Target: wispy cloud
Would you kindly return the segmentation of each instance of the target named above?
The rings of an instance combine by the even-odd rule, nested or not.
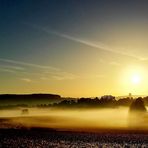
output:
[[[120,63],[113,61],[108,64],[115,66],[120,66]]]
[[[8,65],[4,66],[6,65],[1,65],[0,67],[0,71],[12,73],[16,74],[17,76],[20,75],[32,75],[39,78],[39,79],[44,80],[52,80],[50,79],[59,80],[71,80],[76,78],[79,77],[71,73],[61,70],[61,69],[49,66],[40,65],[31,63],[28,63],[20,61],[12,60],[8,59],[0,58],[0,62],[1,60],[2,62],[11,64],[20,65],[20,67],[16,66],[9,65],[8,67]],[[37,68],[38,69],[34,72],[31,70],[27,71],[29,70],[25,67],[29,67],[28,66],[33,68]],[[24,79],[20,79],[27,82],[30,82],[30,80],[26,78],[22,78]]]
[[[14,66],[8,65],[10,66],[6,65],[0,65],[0,68],[3,68],[16,70],[21,70],[22,71],[26,69],[23,67]]]
[[[16,75],[18,77],[23,76],[21,77],[26,76],[25,78],[19,78],[21,81],[28,82],[28,83],[33,81],[27,77],[32,76],[30,77],[35,76],[34,79],[35,81],[35,79],[47,81],[50,80],[58,80],[56,81],[67,80],[83,79],[98,78],[102,78],[105,76],[101,74],[100,74],[85,76],[87,75],[81,75],[81,76],[73,74],[74,73],[67,72],[62,70],[58,68],[51,69],[47,66],[38,65],[30,63],[27,63],[19,61],[12,60],[1,58],[0,57],[0,61],[6,62],[11,64],[17,64],[21,65],[20,67],[16,66],[6,66],[4,65],[0,66],[0,71],[12,73]],[[40,70],[35,71],[37,72],[30,71],[29,72],[27,68],[24,68],[24,66],[30,66],[35,68],[39,68]]]
[[[79,78],[79,76],[69,72],[64,71],[60,70],[62,71],[57,72],[59,71],[45,71],[44,74],[52,77],[53,79],[58,80],[71,80]],[[45,80],[48,78],[46,77],[42,77],[40,78]]]
[[[30,63],[19,61],[13,60],[2,58],[0,58],[0,61],[8,63],[20,65],[32,67],[43,69],[48,69],[58,71],[59,69],[54,67],[41,65]]]
[[[2,68],[0,68],[0,71],[10,73],[15,73],[15,71],[10,69]]]
[[[52,77],[56,80],[73,80],[79,77],[77,76],[76,75],[64,72],[65,73],[60,73],[59,75],[55,75]]]
[[[42,80],[52,80],[50,79],[59,80],[71,80],[79,78],[79,76],[71,73],[62,71],[58,72],[45,71],[44,74],[45,75],[39,78]]]
[[[32,80],[28,78],[20,78],[20,80],[28,83],[32,82]]]
[[[82,39],[68,35],[64,33],[62,33],[52,29],[53,30],[49,29],[46,28],[42,27],[41,27],[37,25],[29,23],[23,23],[29,25],[35,28],[43,31],[49,34],[55,35],[59,37],[64,38],[68,40],[70,40],[84,45],[87,46],[101,50],[109,52],[120,55],[130,57],[141,61],[148,60],[148,58],[145,58],[140,56],[134,55],[136,54],[126,52],[122,49],[114,49],[100,42],[98,43],[96,43]]]
[[[103,74],[90,74],[88,75],[84,75],[80,77],[83,79],[100,79],[105,78],[105,75]]]

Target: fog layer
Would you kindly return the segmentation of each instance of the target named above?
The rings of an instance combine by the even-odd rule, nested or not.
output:
[[[146,123],[148,120],[147,114],[140,116],[142,115],[134,115],[134,118],[131,118],[131,116],[129,116],[129,112],[128,108],[105,109],[99,109],[75,110],[77,109],[71,110],[67,110],[61,109],[63,110],[55,109],[50,109],[32,108],[28,108],[28,113],[22,114],[23,109],[19,108],[21,109],[5,110],[1,110],[0,113],[0,118],[3,119],[10,119],[8,120],[7,120],[7,124],[10,124],[14,126],[24,126],[29,128],[30,127],[43,127],[59,129],[67,129],[71,130],[84,129],[101,129],[105,128],[112,129],[120,129],[133,128],[136,126],[135,125],[142,129],[143,128],[148,129],[146,125]],[[141,122],[136,122],[140,119]],[[6,124],[6,120],[5,121]]]

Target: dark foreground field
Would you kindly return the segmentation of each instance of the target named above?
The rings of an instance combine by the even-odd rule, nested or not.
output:
[[[87,148],[107,147],[113,147],[117,148],[124,147],[128,148],[129,147],[140,147],[144,148],[148,147],[148,134],[136,133],[138,134],[130,133],[109,133],[100,133],[70,132],[58,131],[42,129],[30,129],[32,130],[24,129],[0,129],[0,146],[1,148],[5,148],[9,147],[12,148],[29,148],[42,148],[40,147],[47,148],[74,148],[78,147],[82,148],[89,147]]]

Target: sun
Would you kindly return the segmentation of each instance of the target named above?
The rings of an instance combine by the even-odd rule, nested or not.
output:
[[[120,84],[122,88],[122,92],[125,93],[132,92],[130,93],[137,94],[145,94],[146,91],[147,93],[147,82],[148,84],[146,77],[147,79],[147,69],[144,67],[140,65],[128,65],[127,67],[123,68],[122,73],[118,76],[120,76],[120,83],[122,84]]]
[[[141,76],[137,74],[134,74],[131,78],[132,83],[135,84],[139,84],[141,81]]]

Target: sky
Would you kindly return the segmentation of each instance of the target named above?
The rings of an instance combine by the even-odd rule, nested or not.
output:
[[[117,96],[127,95],[129,93],[136,95],[148,95],[148,78],[147,80],[148,71],[148,1],[144,0],[114,0],[110,1],[106,0],[46,0],[42,1],[38,0],[0,0],[0,85],[0,93],[49,93],[60,94],[61,96],[80,97],[97,96],[111,94]]]

